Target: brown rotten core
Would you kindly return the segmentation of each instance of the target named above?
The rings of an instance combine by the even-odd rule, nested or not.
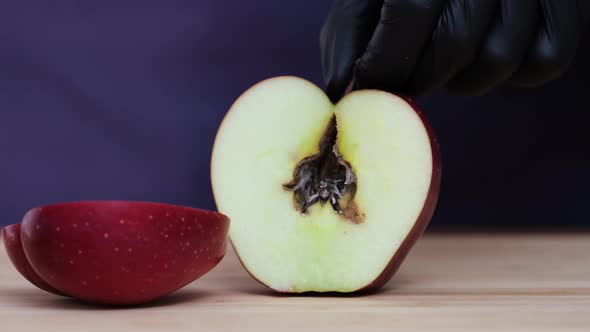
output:
[[[362,222],[362,218],[353,199],[356,192],[357,179],[350,165],[339,152],[336,142],[337,132],[336,120],[333,116],[319,143],[319,153],[305,158],[298,163],[293,172],[293,179],[288,183],[283,185],[284,189],[294,192],[295,207],[304,214],[310,206],[318,202],[322,205],[329,201],[334,211],[356,224]]]

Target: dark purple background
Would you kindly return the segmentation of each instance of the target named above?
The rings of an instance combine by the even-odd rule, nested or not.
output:
[[[283,74],[297,75],[321,84],[318,33],[331,1],[210,1],[133,1],[111,0],[87,2],[58,0],[50,1],[11,0],[0,3],[0,224],[16,223],[26,210],[33,206],[63,201],[93,199],[124,199],[162,201],[214,209],[209,180],[209,160],[215,132],[225,112],[239,94],[260,79]],[[539,89],[523,90],[504,88],[482,98],[451,97],[438,93],[420,101],[439,133],[444,159],[443,192],[433,226],[513,226],[524,227],[587,225],[590,181],[588,119],[588,64],[581,62],[590,56],[586,47],[567,77]]]

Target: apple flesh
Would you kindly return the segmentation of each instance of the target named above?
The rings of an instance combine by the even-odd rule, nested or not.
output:
[[[230,239],[244,266],[255,279],[280,292],[347,292],[378,289],[390,280],[430,220],[438,197],[441,170],[439,146],[433,131],[426,118],[413,103],[389,93],[373,90],[353,91],[334,106],[321,89],[309,82],[295,77],[278,77],[261,82],[244,93],[234,104],[226,116],[217,134],[212,157],[212,184],[218,209],[232,218]]]
[[[114,305],[127,305],[148,302],[172,292],[192,282],[216,266],[225,254],[229,221],[227,217],[216,212],[164,204],[137,202],[110,201],[55,204],[33,209],[26,213],[21,224],[21,238],[25,254],[34,270],[47,284],[63,293],[86,301]]]
[[[34,270],[30,264],[24,252],[20,234],[20,224],[15,224],[4,227],[2,230],[2,235],[5,248],[10,260],[18,272],[31,283],[41,289],[48,292],[59,295],[63,295],[62,293],[45,282]]]

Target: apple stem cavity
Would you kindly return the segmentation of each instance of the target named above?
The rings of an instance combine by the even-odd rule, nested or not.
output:
[[[319,142],[319,153],[304,158],[296,166],[293,173],[293,178],[288,184],[283,184],[283,189],[294,192],[295,208],[302,213],[306,213],[308,208],[318,202],[322,205],[329,201],[334,211],[348,220],[358,224],[363,221],[354,200],[357,186],[357,178],[349,162],[344,159],[340,153],[336,144],[337,132],[337,124],[335,116],[333,116]]]

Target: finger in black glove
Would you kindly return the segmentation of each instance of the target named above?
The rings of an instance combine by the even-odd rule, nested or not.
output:
[[[541,84],[558,77],[566,70],[574,57],[590,12],[590,0],[368,0],[336,0],[321,33],[322,64],[328,94],[332,100],[338,100],[354,75],[355,88],[372,88],[412,95],[424,94],[432,89],[443,86],[454,92],[466,94],[481,94],[506,81],[523,86],[532,86]]]

